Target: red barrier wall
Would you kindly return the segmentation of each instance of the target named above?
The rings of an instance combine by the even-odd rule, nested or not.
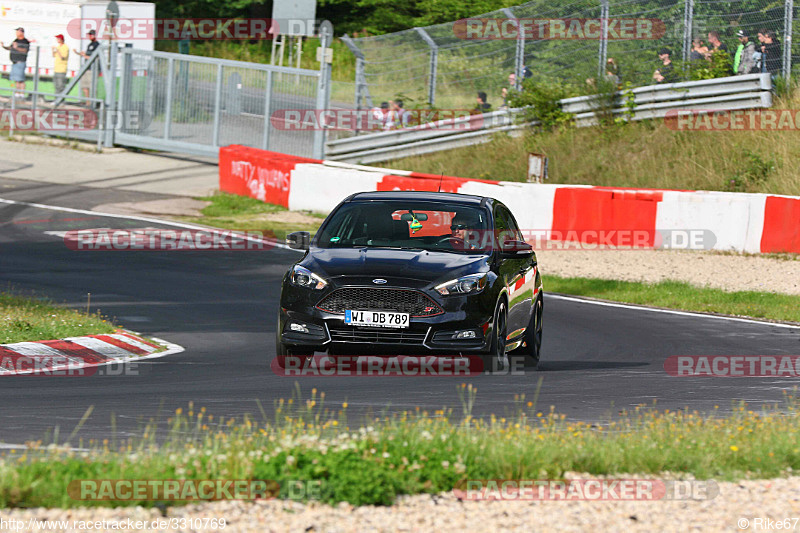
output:
[[[281,205],[288,208],[289,193],[291,184],[291,172],[297,163],[321,163],[321,160],[292,156],[285,154],[236,145],[220,148],[219,162],[220,190],[231,193],[255,198],[272,204]]]
[[[761,243],[761,253],[778,253],[783,252],[800,253],[800,200],[798,199],[768,196],[766,200],[764,222]]]
[[[652,247],[656,240],[656,212],[663,193],[659,191],[626,190],[589,188],[560,188],[555,191],[552,228],[555,240],[560,236],[564,240],[575,240],[590,244],[602,244],[618,246],[631,246],[631,231],[642,231],[647,233],[647,246]],[[569,239],[571,231],[574,238]],[[596,236],[590,232],[598,232]]]
[[[450,176],[437,176],[439,175],[412,172],[410,176],[385,175],[376,187],[378,191],[406,190],[411,191],[436,191],[458,193],[461,186],[468,182],[479,182],[497,184],[497,181],[462,178]]]

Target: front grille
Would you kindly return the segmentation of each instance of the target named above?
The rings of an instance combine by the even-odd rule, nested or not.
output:
[[[424,294],[415,290],[382,288],[342,288],[336,290],[321,300],[317,305],[317,309],[337,314],[344,314],[346,310],[382,310],[408,313],[414,317],[430,317],[444,312],[434,301]]]
[[[336,327],[329,328],[332,342],[387,344],[422,345],[426,337],[426,333],[403,331],[405,330],[389,330],[386,328],[369,328],[347,327],[344,328]]]

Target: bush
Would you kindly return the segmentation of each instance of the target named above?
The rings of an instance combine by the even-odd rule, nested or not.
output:
[[[745,161],[742,168],[732,176],[726,180],[725,187],[728,191],[745,192],[753,190],[766,183],[771,172],[775,170],[775,162],[772,160],[765,160],[758,154],[744,148],[743,153],[745,157]]]
[[[559,102],[562,99],[575,95],[576,91],[566,84],[554,81],[541,81],[537,82],[529,81],[523,84],[522,91],[518,92],[512,92],[509,96],[509,105],[513,107],[521,107],[525,109],[523,116],[526,121],[538,121],[541,128],[547,130],[551,130],[559,126],[566,124],[572,119],[572,115],[563,111]]]

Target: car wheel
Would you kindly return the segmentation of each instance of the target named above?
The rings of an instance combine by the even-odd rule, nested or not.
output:
[[[276,340],[276,360],[279,367],[285,369],[286,367],[287,358],[292,357],[300,358],[301,368],[305,365],[308,360],[312,358],[314,353],[313,349],[308,349],[290,348],[279,340]]]
[[[531,319],[524,335],[524,345],[511,353],[515,356],[522,357],[524,366],[533,369],[537,368],[540,358],[543,327],[542,319],[543,313],[543,300],[541,294],[534,304]]]
[[[506,354],[507,334],[507,312],[505,302],[501,299],[497,304],[494,316],[492,338],[490,351],[483,356],[484,367],[484,371],[488,373],[493,373],[507,368],[508,364],[508,355]]]

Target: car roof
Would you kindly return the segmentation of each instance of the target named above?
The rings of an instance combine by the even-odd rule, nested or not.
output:
[[[454,193],[423,191],[373,191],[356,193],[347,198],[345,202],[360,201],[399,200],[422,200],[449,203],[455,203],[473,205],[484,205],[490,201],[495,201],[490,198],[479,196]]]

